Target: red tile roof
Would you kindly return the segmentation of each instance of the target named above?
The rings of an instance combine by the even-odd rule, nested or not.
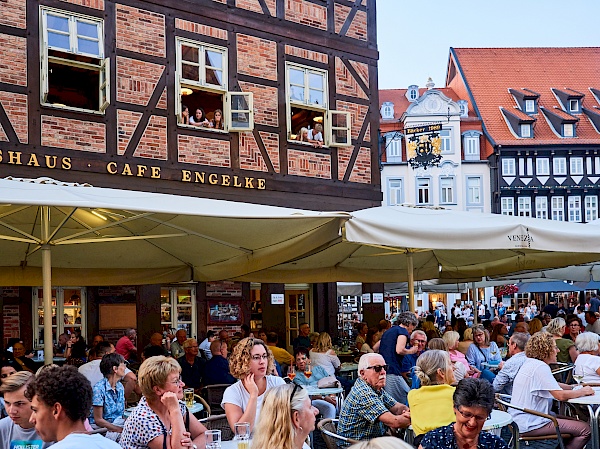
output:
[[[581,106],[590,109],[599,104],[590,91],[590,87],[600,89],[600,47],[587,47],[583,48],[461,48],[451,49],[448,73],[452,73],[451,68],[456,61],[458,66],[457,75],[447,85],[461,91],[465,82],[472,94],[488,132],[497,145],[519,145],[525,143],[510,132],[499,108],[513,109],[515,101],[508,89],[529,89],[540,94],[539,105],[550,109],[561,106],[550,88],[565,90],[570,89],[585,94]],[[534,139],[527,139],[526,144],[600,144],[600,136],[585,115],[580,115],[575,138],[557,137],[540,113],[534,115],[537,119]]]
[[[555,108],[545,108],[544,110],[550,113],[555,115],[560,118],[566,121],[572,122],[573,121],[578,121],[579,119],[580,114],[574,115],[568,113],[557,107],[553,107]]]
[[[503,110],[512,115],[523,121],[529,122],[532,121],[536,121],[537,117],[537,113],[536,116],[526,114],[516,107],[511,107],[513,108],[503,108]]]

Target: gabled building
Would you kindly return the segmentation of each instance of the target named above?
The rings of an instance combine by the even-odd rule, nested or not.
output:
[[[600,48],[517,48],[457,49],[451,48],[448,65],[446,84],[460,96],[467,99],[482,122],[484,141],[483,153],[489,156],[492,185],[492,212],[574,222],[588,222],[598,218],[598,195],[600,191],[600,80]]]

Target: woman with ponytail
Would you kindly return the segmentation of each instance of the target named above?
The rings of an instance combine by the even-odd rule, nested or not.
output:
[[[411,414],[411,422],[415,435],[414,446],[418,447],[423,436],[429,431],[449,424],[455,421],[455,416],[453,408],[453,396],[455,389],[451,384],[455,382],[452,363],[448,352],[441,350],[428,350],[417,359],[415,373],[421,384],[421,388],[408,392],[408,401]],[[437,410],[433,415],[431,410]]]

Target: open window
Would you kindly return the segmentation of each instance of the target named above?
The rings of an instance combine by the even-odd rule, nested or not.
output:
[[[288,140],[303,142],[307,144],[331,146],[347,146],[351,144],[351,117],[348,112],[342,111],[329,110],[328,103],[328,71],[293,63],[286,63],[286,81],[288,136]]]
[[[103,23],[101,19],[43,7],[40,11],[42,28],[41,39],[41,102],[46,105],[65,108],[72,108],[103,113],[110,103],[110,66],[108,58],[104,58]]]
[[[253,93],[228,92],[228,69],[227,64],[228,56],[226,48],[216,46],[177,37],[177,69],[176,96],[180,101],[176,102],[176,113],[179,125],[203,128],[208,130],[224,132],[233,131],[245,131],[253,129]]]

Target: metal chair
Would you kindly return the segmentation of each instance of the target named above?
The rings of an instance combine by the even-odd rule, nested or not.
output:
[[[207,429],[212,430],[221,430],[221,437],[224,441],[233,439],[234,435],[228,422],[225,414],[220,414],[218,415],[212,415],[206,418],[199,420]]]
[[[569,384],[573,382],[572,373],[574,366],[573,364],[567,364],[559,362],[551,365],[552,373],[556,380],[560,382]]]
[[[347,438],[342,436],[337,433],[337,425],[340,420],[327,418],[320,421],[317,426],[321,433],[328,449],[338,449],[338,442],[342,442],[352,444],[358,443],[360,441]]]
[[[561,432],[558,422],[555,416],[542,413],[537,411],[516,406],[502,399],[502,397],[506,397],[506,395],[496,395],[496,403],[500,409],[506,411],[511,408],[521,411],[521,412],[538,416],[548,419],[553,423],[555,430],[555,434],[551,435],[537,436],[528,436],[519,433],[518,426],[514,423],[509,428],[513,436],[515,449],[518,449],[521,441],[529,442],[547,440],[557,440],[559,449],[565,449],[564,440],[572,438],[572,434]]]
[[[221,406],[221,403],[224,392],[226,388],[230,386],[230,384],[216,384],[212,385],[209,385],[203,388],[203,394],[214,413],[220,414],[225,412]]]
[[[205,399],[200,396],[196,394],[194,394],[194,400],[198,402],[203,405],[204,409],[202,412],[198,412],[201,413],[206,412],[206,417],[210,417],[211,415],[211,408],[210,406]]]

